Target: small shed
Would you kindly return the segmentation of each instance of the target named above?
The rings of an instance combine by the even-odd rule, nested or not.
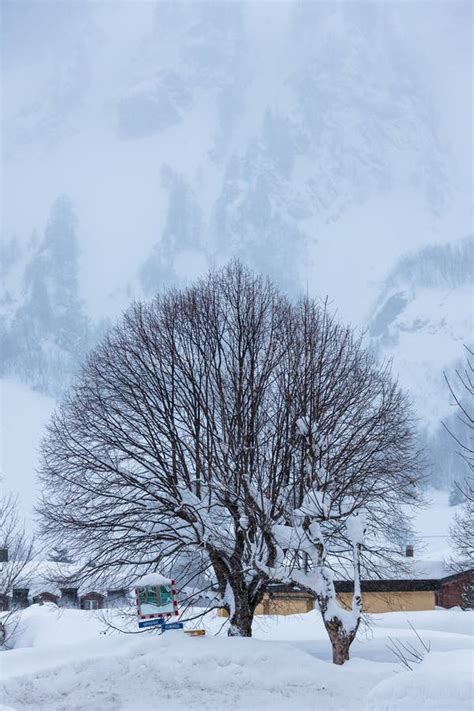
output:
[[[36,594],[32,597],[33,603],[41,604],[46,603],[51,603],[58,604],[59,596],[49,591],[43,591]]]
[[[80,609],[87,610],[93,610],[102,609],[104,606],[104,595],[98,592],[92,591],[85,594],[80,597]]]
[[[126,588],[120,588],[118,589],[113,589],[107,590],[107,607],[119,607],[128,602],[128,592]]]

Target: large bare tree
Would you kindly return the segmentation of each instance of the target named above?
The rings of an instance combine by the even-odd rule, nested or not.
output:
[[[269,580],[282,569],[282,549],[274,526],[291,527],[308,496],[323,495],[344,515],[330,517],[333,541],[347,541],[341,519],[366,508],[372,529],[387,532],[388,512],[412,495],[416,476],[412,426],[406,404],[387,370],[379,370],[349,329],[341,327],[324,306],[305,300],[296,305],[289,304],[269,282],[234,263],[184,291],[164,294],[147,305],[136,303],[90,357],[79,380],[52,421],[43,446],[43,530],[53,544],[66,545],[75,559],[83,559],[85,573],[100,576],[103,572],[165,568],[191,556],[196,581],[209,573],[230,616],[229,634],[250,635],[253,615]],[[312,526],[303,520],[304,532]]]
[[[455,482],[462,504],[459,511],[455,514],[451,529],[451,540],[454,551],[452,563],[455,568],[464,571],[469,568],[472,574],[464,592],[464,600],[467,607],[474,607],[474,577],[473,573],[474,565],[474,353],[469,347],[465,346],[465,361],[463,367],[457,367],[453,377],[444,374],[454,405],[457,411],[457,416],[460,426],[456,434],[445,425],[446,428],[458,447],[458,452],[466,467],[466,475],[462,482]]]
[[[81,378],[51,423],[43,448],[44,501],[41,508],[45,533],[55,542],[60,542],[98,574],[103,570],[165,566],[189,553],[201,555],[202,565],[212,568],[223,603],[230,613],[230,634],[250,635],[253,612],[261,598],[267,577],[252,562],[257,554],[270,565],[276,552],[271,535],[272,495],[288,469],[291,449],[287,406],[289,381],[288,372],[289,306],[269,282],[234,265],[182,292],[170,292],[147,305],[136,303],[88,361]]]

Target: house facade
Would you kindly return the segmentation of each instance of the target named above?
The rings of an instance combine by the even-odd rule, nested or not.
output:
[[[474,585],[474,569],[467,568],[455,572],[442,561],[431,561],[417,560],[410,556],[401,558],[400,564],[377,579],[363,579],[361,583],[363,610],[369,613],[380,613],[392,611],[406,611],[433,610],[437,606],[448,608],[456,606],[467,607],[466,589]],[[59,606],[87,610],[124,606],[130,603],[129,588],[114,586],[110,580],[110,587],[98,588],[97,584],[59,585],[51,581],[67,577],[72,580],[76,571],[72,564],[61,565],[60,569],[48,562],[32,562],[11,588],[0,593],[0,611],[25,608],[32,604],[54,603]],[[256,615],[285,615],[306,613],[315,608],[316,601],[313,594],[296,586],[273,583],[269,585],[256,611]],[[352,603],[353,582],[335,572],[335,587],[339,601],[349,609]],[[226,614],[223,609],[220,614]]]
[[[361,580],[363,610],[367,613],[380,613],[398,611],[413,611],[434,610],[437,606],[448,608],[456,606],[465,607],[465,588],[474,581],[474,569],[468,569],[461,572],[450,573],[444,562],[430,561],[417,561],[416,564],[411,564],[404,577],[390,577],[374,580]],[[315,595],[294,585],[278,584],[270,584],[255,612],[258,615],[286,615],[306,613],[314,609],[316,605]],[[353,581],[335,579],[335,587],[338,600],[349,610],[352,603]],[[219,614],[226,617],[227,612],[223,610]]]
[[[32,604],[54,603],[60,607],[76,608],[86,610],[93,610],[109,607],[122,606],[129,603],[129,592],[127,588],[119,588],[115,587],[98,589],[96,584],[89,587],[86,583],[77,584],[70,582],[66,585],[55,581],[68,578],[72,581],[78,569],[72,564],[53,564],[48,561],[31,561],[26,564],[18,566],[18,560],[10,563],[8,559],[1,564],[7,566],[11,565],[21,569],[21,574],[13,574],[9,576],[7,567],[3,568],[3,578],[6,583],[6,589],[0,593],[0,611],[6,611],[25,608]],[[8,585],[9,578],[14,581]]]

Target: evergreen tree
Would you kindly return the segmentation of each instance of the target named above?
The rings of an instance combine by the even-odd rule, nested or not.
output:
[[[12,373],[35,388],[56,395],[61,395],[94,340],[79,294],[79,249],[77,233],[77,221],[70,200],[65,196],[61,196],[54,202],[42,239],[32,239],[28,247],[29,257],[24,268],[21,305],[12,309],[8,319],[3,318],[1,325],[2,339],[4,346],[2,371]],[[7,269],[15,251],[13,243],[2,260],[2,268]]]
[[[59,546],[54,546],[49,556],[48,560],[52,562],[67,563],[71,563],[72,561],[67,549]]]

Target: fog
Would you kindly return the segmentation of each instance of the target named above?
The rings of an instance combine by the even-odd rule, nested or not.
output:
[[[147,298],[168,286],[181,286],[233,257],[272,277],[289,295],[308,294],[328,299],[340,318],[368,331],[368,343],[382,359],[390,359],[414,405],[434,459],[432,480],[443,487],[458,476],[459,460],[444,438],[441,421],[453,412],[442,371],[452,371],[473,334],[472,139],[472,4],[468,2],[83,2],[6,1],[2,2],[2,202],[0,266],[2,289],[0,311],[2,394],[2,467],[9,487],[22,492],[25,509],[33,502],[36,453],[45,422],[86,355],[107,327],[134,298]]]
[[[345,317],[362,324],[381,283],[401,252],[427,244],[463,238],[470,230],[470,213],[471,49],[471,3],[337,3],[300,3],[4,2],[3,7],[3,236],[28,240],[34,230],[44,230],[53,201],[64,192],[71,198],[78,219],[81,293],[93,315],[115,315],[133,293],[141,292],[140,269],[151,259],[154,287],[159,288],[169,278],[180,281],[236,254],[255,267],[269,272],[286,287],[330,295]]]

